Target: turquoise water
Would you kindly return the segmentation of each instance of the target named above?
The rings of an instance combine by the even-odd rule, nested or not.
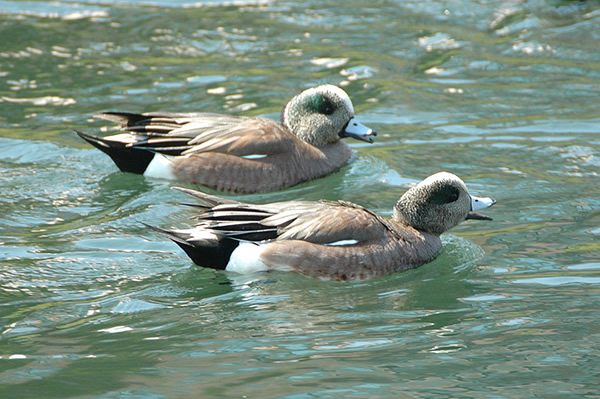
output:
[[[417,398],[520,398],[597,397],[600,365],[600,113],[600,2],[591,1],[306,1],[12,1],[0,0],[0,397],[5,398]],[[356,154],[351,163],[333,175],[279,192],[237,197],[252,202],[322,198],[351,200],[388,216],[396,199],[413,183],[443,169],[461,176],[474,194],[494,197],[499,202],[486,212],[494,221],[465,223],[444,236],[445,247],[436,260],[415,270],[357,283],[322,282],[289,273],[269,274],[260,281],[195,267],[173,243],[140,225],[185,226],[193,212],[177,205],[187,197],[169,189],[173,182],[120,173],[107,157],[80,140],[69,128],[96,133],[106,124],[89,119],[99,110],[209,112],[277,117],[286,101],[304,88],[324,82],[342,85],[352,98],[360,121],[379,131],[376,144],[349,142]]]

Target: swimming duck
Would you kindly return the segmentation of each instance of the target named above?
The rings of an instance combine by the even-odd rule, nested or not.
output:
[[[434,259],[442,246],[440,235],[467,219],[492,220],[476,212],[496,203],[493,199],[470,195],[463,181],[452,173],[440,172],[429,177],[407,191],[395,204],[391,219],[382,217],[359,205],[343,201],[290,201],[259,205],[255,205],[222,198],[186,188],[174,188],[198,198],[203,204],[191,205],[201,209],[202,213],[195,217],[199,223],[190,229],[171,230],[148,226],[168,237],[181,247],[195,264],[204,267],[242,273],[277,270],[294,272],[326,280],[356,280],[372,278],[417,267]]]
[[[353,105],[348,95],[339,87],[327,84],[308,89],[291,99],[282,112],[281,123],[262,117],[233,116],[210,113],[146,113],[106,112],[94,116],[118,124],[126,133],[100,138],[75,130],[80,137],[110,156],[121,171],[200,184],[217,190],[239,193],[257,193],[280,189],[329,174],[343,166],[352,154],[351,149],[339,139],[349,137],[372,143],[376,132],[360,123],[355,117]]]

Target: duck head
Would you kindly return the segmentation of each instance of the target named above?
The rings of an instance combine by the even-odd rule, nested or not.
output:
[[[350,137],[371,143],[377,133],[371,129],[363,125],[355,118],[353,104],[345,91],[336,86],[327,84],[308,89],[293,98],[285,107],[282,114],[282,123],[297,137],[310,144],[318,146],[334,143],[345,137]]]
[[[439,235],[451,229],[466,219],[492,220],[488,217],[474,212],[489,207],[496,202],[490,198],[473,196],[469,193],[465,184],[459,177],[447,172],[440,172],[429,177],[410,189],[399,199],[394,208],[393,220],[412,227],[418,230]]]

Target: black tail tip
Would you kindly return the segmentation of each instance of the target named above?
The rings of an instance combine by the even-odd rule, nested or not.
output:
[[[104,151],[104,149],[109,147],[108,143],[104,139],[91,135],[85,133],[81,131],[74,129],[71,130],[78,135],[78,136],[102,151]]]
[[[201,241],[192,240],[190,235],[182,232],[164,229],[140,222],[145,226],[157,232],[166,236],[179,246],[194,263],[199,266],[219,270],[225,270],[232,253],[238,246],[239,242],[230,238],[224,237],[213,242]]]
[[[143,174],[154,157],[154,153],[150,150],[128,147],[126,143],[106,139],[87,134],[78,130],[72,130],[83,139],[109,156],[121,171],[139,174]]]

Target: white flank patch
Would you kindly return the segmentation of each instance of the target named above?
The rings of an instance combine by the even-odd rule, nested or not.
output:
[[[229,261],[225,269],[227,271],[231,271],[243,274],[269,270],[268,267],[261,261],[261,253],[263,250],[263,246],[252,243],[246,242],[241,242],[238,246],[232,253]]]
[[[150,162],[143,175],[148,177],[168,179],[175,180],[175,177],[172,171],[171,160],[167,157],[161,154],[156,153],[154,156],[151,162]]]
[[[323,245],[330,246],[344,246],[353,245],[358,243],[358,241],[353,239],[348,239],[350,240],[342,240],[330,243],[325,244]]]
[[[260,159],[265,158],[268,156],[265,154],[252,154],[248,155],[242,156],[242,158],[249,159]]]

